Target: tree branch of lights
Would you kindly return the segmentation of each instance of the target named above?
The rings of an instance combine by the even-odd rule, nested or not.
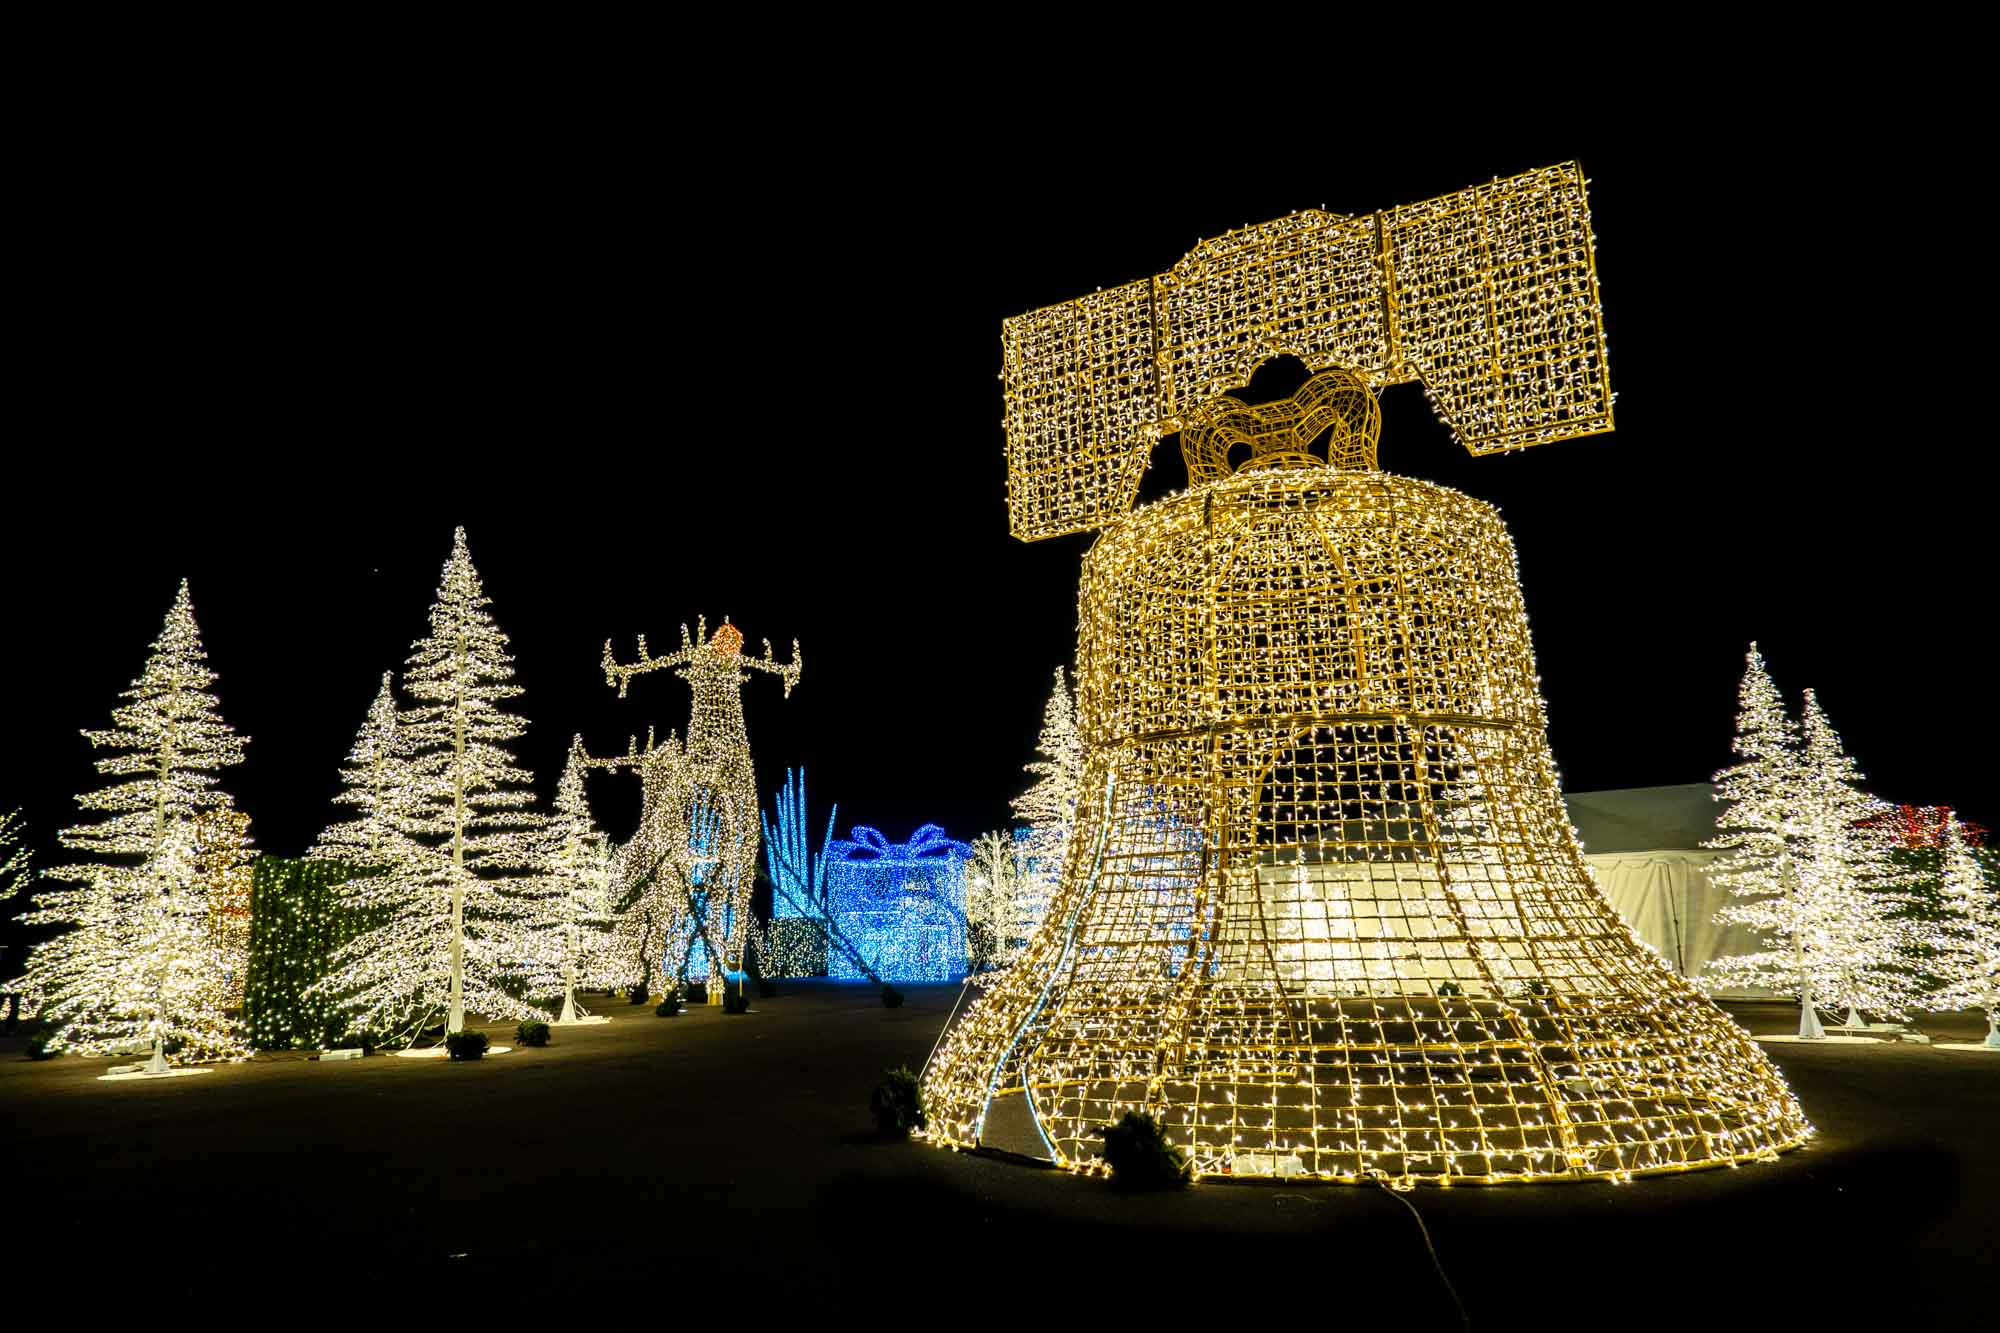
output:
[[[430,633],[415,643],[404,672],[404,687],[415,703],[398,710],[387,676],[343,772],[342,802],[358,810],[354,819],[329,831],[314,851],[375,869],[341,884],[342,903],[371,925],[341,948],[317,992],[339,998],[356,1030],[384,1043],[412,1036],[442,1011],[448,1032],[462,1031],[467,1006],[492,1018],[538,1018],[542,1012],[508,992],[506,982],[531,969],[531,945],[521,929],[548,890],[542,824],[532,810],[531,777],[504,748],[525,731],[525,722],[501,706],[518,695],[507,638],[496,626],[460,527],[429,616]]]
[[[231,989],[229,965],[215,931],[218,909],[209,896],[238,865],[234,852],[218,846],[204,876],[196,821],[231,810],[214,774],[241,761],[246,738],[235,735],[220,716],[186,581],[182,583],[140,677],[122,695],[110,728],[83,733],[94,747],[112,752],[96,761],[99,773],[128,780],[77,796],[80,807],[108,813],[99,821],[62,830],[62,844],[93,859],[47,871],[47,877],[73,886],[38,895],[24,922],[72,927],[31,951],[23,978],[13,984],[52,1027],[51,1047],[102,1056],[144,1040],[152,1049],[147,1073],[166,1073],[167,1065],[242,1058],[248,1054],[221,1005]]]
[[[1306,213],[1204,243],[1167,274],[1006,321],[1003,348],[1010,510],[1019,537],[1102,528],[1084,559],[1076,664],[1083,795],[1051,908],[1022,959],[970,1004],[934,1054],[922,1086],[931,1142],[976,1145],[996,1099],[1017,1097],[1059,1166],[1100,1171],[1098,1128],[1131,1110],[1149,1113],[1197,1172],[1441,1183],[1628,1177],[1769,1158],[1812,1133],[1794,1097],[1755,1041],[1636,938],[1591,881],[1560,799],[1512,543],[1495,509],[1449,489],[1376,471],[1378,384],[1413,378],[1476,454],[1609,430],[1610,404],[1584,180],[1573,163],[1361,219]],[[1290,401],[1255,406],[1224,392],[1280,352],[1318,372]],[[1190,489],[1130,510],[1154,440],[1179,428]]]
[[[754,946],[759,933],[751,909],[762,821],[740,695],[747,669],[778,675],[787,698],[802,671],[797,640],[789,663],[778,664],[766,639],[762,660],[742,654],[743,634],[726,620],[710,638],[703,618],[694,637],[683,624],[680,650],[655,659],[641,635],[637,660],[629,665],[618,663],[607,640],[602,661],[607,681],[624,697],[633,676],[667,668],[689,683],[693,698],[686,740],[678,758],[691,786],[716,821],[711,840],[703,850],[704,865],[689,868],[700,929],[692,933],[707,937],[710,918],[719,921],[720,951],[705,948],[712,997],[718,1002],[725,977],[743,975],[745,952]],[[677,810],[663,803],[656,811],[656,827],[649,829],[643,816],[639,839],[644,860],[663,866],[693,834],[685,805]]]

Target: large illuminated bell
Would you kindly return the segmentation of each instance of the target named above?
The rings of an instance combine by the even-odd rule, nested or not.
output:
[[[1013,415],[1036,368],[1010,360],[1010,423],[1017,530],[1102,527],[1085,562],[1079,606],[1079,709],[1089,755],[1059,891],[1026,954],[953,1026],[927,1071],[923,1093],[933,1142],[1039,1150],[1069,1168],[1099,1169],[1100,1129],[1132,1109],[1150,1113],[1200,1172],[1444,1183],[1628,1176],[1768,1158],[1812,1133],[1789,1089],[1749,1036],[1636,938],[1594,886],[1568,823],[1551,759],[1512,544],[1495,510],[1450,489],[1374,470],[1378,413],[1370,380],[1450,377],[1414,358],[1384,374],[1327,368],[1287,402],[1252,407],[1225,393],[1176,406],[1143,373],[1115,388],[1143,423],[1178,427],[1192,487],[1123,515],[1111,512],[1122,464],[1102,450],[1065,478],[1068,424],[1106,414],[1104,391],[1071,414]],[[1213,290],[1204,306],[1155,285],[1147,352],[1164,368],[1183,360],[1190,327],[1215,328],[1244,293],[1340,290],[1319,262],[1270,248],[1226,260],[1258,279],[1225,283],[1183,264],[1176,281]],[[1556,438],[1609,428],[1593,278],[1583,266],[1580,352],[1550,356],[1499,420]],[[1479,326],[1500,350],[1562,307],[1529,292],[1525,312],[1502,308]],[[1377,356],[1444,357],[1418,339],[1384,336]],[[1480,280],[1498,246],[1467,260],[1466,299],[1492,294]],[[1331,344],[1285,348],[1320,368],[1342,354]],[[1597,387],[1555,374],[1561,365],[1588,367]],[[1395,220],[1373,230],[1395,254]]]

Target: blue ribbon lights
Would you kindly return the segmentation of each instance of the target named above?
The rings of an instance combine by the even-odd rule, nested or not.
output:
[[[826,855],[827,894],[834,923],[860,954],[873,962],[883,980],[893,982],[951,982],[963,978],[968,968],[965,922],[965,867],[972,848],[949,838],[941,827],[925,824],[904,844],[892,844],[874,827],[856,826],[851,839],[831,841]],[[838,979],[864,979],[852,961],[837,950],[828,957],[828,976]]]

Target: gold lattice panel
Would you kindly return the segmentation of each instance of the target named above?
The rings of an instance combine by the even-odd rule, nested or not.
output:
[[[1149,1112],[1201,1172],[1445,1183],[1627,1176],[1767,1158],[1811,1134],[1796,1100],[1755,1042],[1634,935],[1591,881],[1561,804],[1510,537],[1492,507],[1430,483],[1359,469],[1277,466],[1210,481],[1109,524],[1084,562],[1079,643],[1079,717],[1088,747],[1082,807],[1056,899],[1023,960],[969,1007],[941,1044],[923,1085],[933,1142],[977,1145],[995,1105],[1021,1098],[1057,1163],[1097,1170],[1098,1130],[1131,1109]]]
[[[1344,366],[1376,385],[1420,379],[1438,416],[1469,451],[1482,455],[1611,430],[1612,409],[1585,180],[1572,162],[1371,215],[1350,217],[1309,210],[1205,242],[1164,274],[1031,312],[1003,322],[1003,375],[1012,532],[1027,541],[1097,527],[1131,508],[1153,444],[1275,354],[1294,354],[1314,370]]]

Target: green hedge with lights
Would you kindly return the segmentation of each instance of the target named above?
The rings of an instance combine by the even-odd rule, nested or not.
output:
[[[251,902],[251,929],[243,1014],[251,1045],[259,1049],[322,1048],[336,1043],[346,1030],[344,1018],[330,1001],[308,998],[306,990],[329,971],[333,954],[366,924],[360,915],[341,906],[338,885],[364,871],[339,862],[263,856],[254,865]]]

